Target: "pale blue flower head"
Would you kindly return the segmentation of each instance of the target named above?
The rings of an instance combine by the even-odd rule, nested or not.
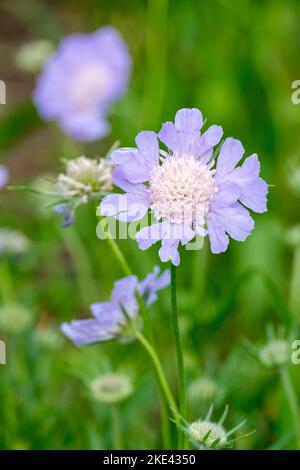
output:
[[[118,31],[112,27],[106,26],[90,34],[74,34],[67,37],[62,40],[56,53],[50,57],[38,79],[33,98],[39,113],[44,120],[57,120],[62,129],[76,139],[82,141],[93,141],[107,135],[110,129],[107,119],[107,114],[112,103],[123,95],[127,86],[131,68],[131,61],[127,47]]]
[[[145,279],[139,282],[136,276],[128,276],[115,282],[110,301],[106,302],[99,302],[91,305],[91,311],[94,318],[63,323],[61,327],[62,332],[77,345],[85,345],[110,340],[114,338],[125,338],[131,335],[137,322],[140,320],[139,314],[139,305],[137,295],[139,294],[148,307],[157,300],[157,292],[170,284],[170,274],[169,270],[164,271],[160,276],[159,268],[155,267],[153,273],[147,275]]]
[[[259,212],[266,212],[268,184],[260,177],[260,163],[256,153],[244,160],[241,166],[237,166],[245,154],[241,142],[231,137],[220,143],[223,132],[221,126],[213,125],[201,134],[203,121],[201,112],[197,109],[180,109],[175,115],[175,123],[169,122],[164,123],[159,133],[148,131],[141,131],[136,138],[137,148],[124,148],[113,151],[111,158],[114,165],[113,182],[126,193],[109,195],[102,200],[100,208],[103,216],[112,216],[123,222],[137,221],[143,218],[150,208],[155,223],[142,229],[135,235],[139,246],[143,251],[160,240],[161,246],[158,254],[163,262],[170,260],[175,266],[180,263],[178,248],[180,243],[185,246],[197,235],[201,237],[208,235],[213,253],[222,253],[228,248],[229,237],[243,242],[254,229],[254,222],[248,210]],[[159,140],[165,145],[166,150],[160,150]]]

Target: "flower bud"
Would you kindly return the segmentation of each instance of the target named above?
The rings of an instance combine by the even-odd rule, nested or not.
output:
[[[187,432],[189,436],[191,441],[199,448],[203,450],[206,449],[220,449],[225,447],[227,443],[227,434],[225,430],[222,425],[209,421],[203,420],[198,420],[189,425]]]

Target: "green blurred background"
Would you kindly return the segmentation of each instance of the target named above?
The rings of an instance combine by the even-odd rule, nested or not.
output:
[[[227,253],[213,256],[206,245],[200,252],[182,252],[183,261],[178,272],[179,306],[186,358],[187,375],[190,382],[199,377],[210,377],[217,385],[214,399],[218,416],[229,403],[229,426],[247,417],[247,428],[256,430],[255,434],[236,445],[244,449],[295,448],[293,421],[277,373],[263,368],[240,346],[244,337],[259,345],[266,341],[266,323],[297,325],[300,313],[300,236],[294,227],[300,222],[299,197],[300,106],[291,103],[292,82],[300,77],[300,3],[296,0],[147,0],[84,1],[0,0],[0,77],[7,85],[7,105],[0,105],[0,161],[10,168],[10,184],[41,184],[41,176],[57,174],[61,169],[61,159],[105,154],[117,139],[124,146],[132,146],[135,135],[142,129],[159,130],[161,123],[171,119],[180,107],[199,107],[209,124],[221,124],[225,135],[241,139],[247,155],[257,152],[261,161],[263,177],[271,184],[268,214],[255,214],[256,228],[245,244],[231,241]],[[78,350],[59,333],[60,322],[88,313],[89,302],[108,298],[113,282],[123,275],[105,242],[97,239],[95,209],[90,205],[78,209],[75,226],[64,231],[43,200],[34,195],[4,190],[0,194],[0,226],[14,228],[23,232],[32,243],[24,256],[1,260],[1,283],[9,285],[10,302],[23,306],[30,314],[30,327],[0,332],[7,345],[7,365],[0,365],[0,449],[110,449],[114,446],[110,407],[94,402],[86,385],[91,378],[108,371],[123,371],[132,376],[135,393],[120,406],[120,426],[124,449],[161,448],[159,408],[153,372],[138,344],[124,345],[113,343]],[[111,115],[112,133],[104,140],[91,144],[77,144],[51,124],[41,122],[31,102],[36,75],[20,71],[15,62],[16,51],[27,41],[44,38],[57,44],[64,35],[79,31],[90,32],[108,23],[118,28],[128,44],[133,61],[133,71],[127,95],[115,105]],[[151,312],[159,353],[172,386],[176,387],[175,359],[170,322],[169,292],[165,289]],[[121,241],[120,245],[137,275],[142,278],[158,262],[157,247],[142,253],[134,241]],[[203,416],[209,404],[204,399],[190,403],[190,420]],[[296,389],[300,392],[299,368],[291,365],[290,369]]]

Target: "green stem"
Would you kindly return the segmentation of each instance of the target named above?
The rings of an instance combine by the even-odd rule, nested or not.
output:
[[[291,279],[290,286],[290,306],[293,312],[295,313],[299,312],[300,304],[299,284],[300,282],[300,246],[297,246],[294,251]]]
[[[124,447],[122,442],[121,429],[120,415],[120,411],[117,405],[112,405],[111,412],[111,418],[112,434],[112,438],[113,450],[122,450]]]
[[[72,226],[61,231],[61,235],[68,250],[72,258],[72,259],[76,273],[78,284],[84,304],[88,304],[96,300],[98,295],[90,262],[89,257],[86,251],[85,247],[76,231]]]
[[[179,411],[183,419],[186,419],[187,412],[186,399],[185,378],[185,374],[183,357],[181,341],[178,320],[177,298],[176,291],[176,267],[171,263],[171,295],[172,317],[172,323],[175,342],[177,362],[178,373],[179,391]],[[179,448],[183,450],[184,444],[184,436],[183,432],[180,432],[179,439]]]
[[[132,275],[132,271],[129,266],[123,254],[115,240],[108,234],[107,240],[111,248],[125,275],[128,276]]]
[[[4,258],[0,260],[0,292],[2,299],[3,303],[11,303],[16,301],[16,296],[14,291],[12,278],[11,276],[9,263],[7,259],[5,258]]]
[[[146,338],[141,332],[137,332],[136,337],[141,344],[147,352],[151,359],[154,366],[159,385],[162,392],[165,404],[168,408],[175,420],[178,421],[178,413],[176,404],[168,384],[163,370],[158,356],[150,343]]]
[[[297,443],[297,449],[300,450],[300,418],[298,402],[294,387],[289,373],[287,368],[281,368],[280,374],[283,386],[289,405],[292,418],[294,422],[294,427]]]
[[[164,402],[162,397],[162,393],[160,390],[160,400],[161,410],[162,430],[162,436],[163,446],[164,450],[172,450],[171,438],[170,427],[170,423],[168,413],[166,407],[164,406]]]
[[[198,313],[198,307],[200,302],[202,298],[205,285],[205,273],[207,262],[207,251],[205,247],[202,248],[195,251],[194,259],[193,274],[193,284],[194,306],[193,311]]]
[[[113,252],[123,271],[126,276],[132,275],[132,271],[127,262],[123,254],[115,240],[111,236],[109,232],[107,240]],[[164,409],[164,398],[163,393],[160,386],[159,389],[159,393],[161,405],[162,413],[161,411],[162,423],[162,432],[164,444],[164,447],[170,448],[170,429],[168,419],[168,414]],[[138,292],[137,297],[141,314],[144,322],[145,330],[147,337],[153,338],[152,329],[149,320],[148,312],[144,302],[142,298]],[[142,335],[144,339],[151,347],[153,349],[148,340]]]

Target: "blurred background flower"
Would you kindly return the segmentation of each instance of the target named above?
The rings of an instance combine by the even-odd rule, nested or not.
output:
[[[34,101],[41,116],[45,119],[56,119],[60,124],[63,130],[76,139],[86,141],[96,140],[106,135],[110,129],[107,119],[109,106],[125,92],[129,76],[131,62],[127,47],[117,30],[111,27],[104,27],[93,33],[89,34],[75,34],[63,39],[57,51],[47,62],[37,82],[37,86],[34,93]]]

